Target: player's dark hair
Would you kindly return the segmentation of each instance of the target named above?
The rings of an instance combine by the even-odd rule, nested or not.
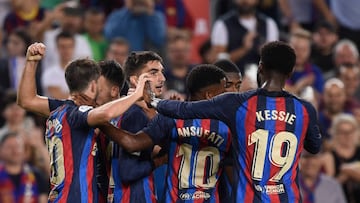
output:
[[[239,73],[241,74],[240,70],[236,64],[235,64],[231,61],[227,59],[219,59],[221,60],[217,60],[214,64],[215,65],[219,68],[223,70],[224,72],[229,73]]]
[[[202,64],[194,67],[189,73],[186,79],[186,86],[187,90],[190,95],[194,95],[200,91],[202,89],[211,85],[218,84],[220,84],[222,79],[226,78],[225,72],[216,66],[211,64]]]
[[[0,146],[2,146],[5,142],[6,140],[13,137],[17,137],[19,135],[15,132],[6,132],[5,134],[1,135],[0,136],[1,137],[0,142]]]
[[[144,65],[150,61],[158,61],[161,63],[162,63],[162,59],[157,53],[150,51],[141,51],[139,52],[132,52],[128,57],[125,63],[124,68],[127,79],[129,79],[129,77],[134,75],[143,68],[144,68]]]
[[[260,54],[260,59],[263,65],[264,69],[269,71],[276,72],[286,75],[290,74],[293,70],[295,64],[296,58],[295,52],[293,48],[290,47],[287,43],[279,41],[276,41],[265,44],[261,49]]]
[[[75,43],[75,40],[74,35],[69,32],[63,31],[64,32],[60,32],[57,36],[56,34],[56,42],[59,43],[57,42],[61,39],[70,39],[74,41]]]
[[[122,89],[124,83],[125,77],[122,69],[120,64],[113,60],[104,60],[106,61],[101,61],[98,63],[101,71],[101,75],[105,77],[107,80],[121,89]]]
[[[17,97],[17,96],[16,92],[12,90],[9,90],[5,92],[3,99],[3,103],[5,108],[9,105],[16,103]]]
[[[100,74],[100,69],[97,63],[94,61],[90,59],[78,59],[69,63],[66,68],[65,73],[65,78],[70,91],[71,92],[81,92],[85,90],[88,86],[91,81],[96,80],[99,78]]]

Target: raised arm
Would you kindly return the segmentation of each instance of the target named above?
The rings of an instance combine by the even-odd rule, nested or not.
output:
[[[116,128],[109,123],[108,122],[99,126],[100,130],[107,136],[112,140],[123,148],[130,153],[140,151],[147,149],[148,149],[154,145],[153,141],[152,140],[146,133],[142,132],[142,131],[136,134],[136,135],[121,129]]]
[[[50,113],[48,98],[37,95],[36,79],[35,78],[36,73],[36,69],[40,60],[44,57],[45,51],[46,48],[44,44],[40,43],[35,43],[30,45],[27,50],[25,67],[23,71],[22,76],[20,83],[17,97],[17,101],[18,105],[22,107],[28,111],[36,113],[46,117],[48,117]]]

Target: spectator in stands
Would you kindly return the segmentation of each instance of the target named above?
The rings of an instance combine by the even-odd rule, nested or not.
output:
[[[334,49],[334,62],[336,67],[338,68],[343,64],[357,64],[359,61],[359,53],[358,49],[355,44],[352,41],[345,39],[341,40],[336,44],[336,45]]]
[[[347,100],[347,106],[358,107],[360,107],[360,68],[358,64],[357,65],[349,64],[345,64],[340,66],[339,70],[339,74],[338,76],[340,80],[344,83]]]
[[[3,28],[3,26],[4,20],[7,15],[11,10],[12,9],[11,6],[11,0],[0,0],[0,27]],[[1,28],[0,30],[2,30]]]
[[[16,90],[21,77],[21,74],[24,67],[25,61],[26,48],[32,43],[31,37],[29,35],[25,30],[17,29],[8,35],[6,42],[6,47],[7,57],[0,59],[0,89],[6,90],[7,89],[11,89]],[[38,70],[36,76],[37,85],[40,85],[41,71],[42,70]],[[38,91],[41,92],[41,88],[39,88]]]
[[[62,32],[57,35],[56,40],[57,50],[59,54],[59,63],[53,63],[53,65],[45,69],[42,76],[42,85],[45,95],[52,98],[61,99],[67,99],[69,96],[69,90],[67,84],[65,80],[65,69],[67,64],[72,60],[74,56],[75,44],[75,40],[74,36],[70,33]]]
[[[158,51],[162,49],[165,43],[166,38],[166,24],[165,19],[162,13],[155,11],[155,7],[154,0],[126,0],[123,8],[114,11],[109,15],[105,25],[105,35],[108,40],[111,40],[117,37],[123,37],[129,42],[131,51],[152,50],[156,50]]]
[[[341,185],[332,177],[321,173],[322,162],[322,158],[320,154],[316,154],[314,155],[304,151],[303,152],[300,159],[300,185],[303,203],[345,203],[346,201]]]
[[[320,69],[315,65],[310,62],[311,42],[311,33],[305,30],[296,30],[291,34],[289,42],[294,49],[296,54],[296,62],[294,72],[287,82],[286,89],[294,94],[299,95],[304,91],[306,87],[310,86],[315,90],[316,94],[316,98],[320,98],[320,95],[323,91],[324,80]]]
[[[123,67],[129,53],[130,48],[128,42],[123,38],[114,38],[111,42],[107,50],[106,55],[106,60],[114,60],[118,63]]]
[[[173,90],[181,94],[185,95],[185,82],[187,74],[189,73],[192,67],[190,59],[191,55],[190,56],[191,43],[189,39],[185,36],[181,34],[179,34],[168,40],[167,48],[166,50],[167,56],[166,65],[167,69],[165,71],[165,76],[167,79],[165,83],[167,90]]]
[[[67,32],[73,34],[75,39],[75,43],[74,58],[92,58],[92,51],[90,46],[85,37],[79,34],[83,29],[83,25],[82,10],[77,7],[66,7],[61,10],[61,16],[59,20],[60,22],[60,27],[56,28],[56,29],[45,32],[44,44],[46,45],[47,49],[47,53],[44,58],[42,66],[45,69],[55,64],[59,63],[59,55],[56,43],[56,36],[61,32]]]
[[[341,39],[346,38],[354,41],[358,49],[360,48],[360,37],[359,39],[360,31],[360,15],[359,8],[360,10],[360,5],[358,0],[349,0],[345,1],[339,0],[328,0],[330,1],[322,0],[313,0],[316,6],[326,19],[334,25],[339,27],[339,35]],[[329,2],[329,7],[327,2]]]
[[[311,61],[320,68],[326,79],[326,74],[328,74],[335,69],[336,69],[333,58],[334,58],[334,53],[333,51],[336,44],[338,40],[338,36],[336,30],[334,26],[327,22],[324,21],[319,23],[316,27],[314,32],[312,36],[313,38],[313,44],[311,54]]]
[[[167,34],[170,38],[180,32],[183,34],[188,35],[186,36],[191,37],[192,31],[194,28],[194,23],[192,17],[189,12],[183,0],[156,0],[156,10],[157,10],[163,13],[165,17],[167,25]]]
[[[210,64],[216,61],[216,55],[214,51],[214,49],[212,49],[212,47],[210,39],[203,42],[199,48],[199,54],[201,58],[201,63],[204,64]]]
[[[318,119],[321,132],[324,139],[330,139],[329,131],[333,118],[339,114],[343,113],[344,112],[351,112],[351,108],[350,110],[346,105],[345,107],[346,101],[346,96],[344,83],[340,80],[336,78],[332,78],[327,81],[326,82],[324,86],[324,90],[322,103],[318,113],[319,115]]]
[[[259,60],[259,48],[266,42],[278,40],[279,36],[279,31],[274,20],[261,14],[262,13],[257,12],[256,7],[258,4],[258,0],[236,0],[236,10],[231,10],[215,22],[211,36],[211,42],[217,55],[218,54],[223,53],[229,53],[229,59],[235,62],[243,74],[244,72],[244,68],[246,64],[256,63],[257,64]]]
[[[103,34],[103,30],[105,21],[105,14],[100,10],[96,8],[89,8],[86,12],[84,16],[84,27],[85,31],[84,35],[88,42],[91,48],[92,52],[93,59],[97,61],[103,60],[105,58],[105,54],[108,46],[108,43]]]
[[[25,155],[24,142],[22,137],[15,132],[7,132],[0,140],[0,156],[2,161],[0,165],[0,202],[6,203],[9,202],[28,202],[47,203],[47,194],[49,189],[49,185],[44,176],[37,170],[29,165],[25,163]]]
[[[326,174],[334,177],[342,184],[348,203],[355,203],[360,202],[360,157],[360,148],[358,144],[359,138],[359,126],[356,120],[353,115],[347,114],[340,114],[334,118],[333,122],[331,126],[331,132],[333,141],[332,144],[332,150],[324,155],[325,171]]]

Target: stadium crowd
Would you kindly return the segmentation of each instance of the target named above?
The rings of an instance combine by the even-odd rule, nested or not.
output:
[[[164,83],[164,90],[157,96],[168,99],[174,97],[184,101],[189,94],[185,82],[190,71],[198,64],[213,64],[220,60],[229,60],[238,66],[238,70],[224,71],[242,75],[241,82],[235,85],[234,91],[243,92],[257,88],[257,71],[260,49],[265,43],[279,40],[287,42],[294,48],[296,55],[295,68],[284,89],[312,103],[317,111],[318,121],[322,137],[322,145],[321,152],[315,155],[304,152],[300,161],[300,185],[303,202],[339,202],[360,203],[360,62],[359,58],[360,40],[360,1],[353,0],[203,0],[208,7],[195,9],[207,9],[209,14],[208,25],[211,31],[207,39],[197,46],[192,43],[197,23],[190,9],[191,1],[181,0],[74,0],[70,1],[52,0],[0,0],[0,151],[0,202],[6,202],[5,192],[13,187],[19,197],[25,194],[27,189],[20,189],[26,180],[39,194],[39,202],[47,202],[50,186],[49,181],[51,160],[44,139],[46,119],[32,112],[27,112],[17,104],[17,93],[26,61],[27,48],[34,42],[44,42],[47,52],[36,68],[36,80],[37,94],[58,99],[65,99],[69,97],[69,89],[64,76],[67,65],[74,59],[87,58],[97,61],[112,60],[124,67],[131,52],[148,50],[158,53],[161,58],[156,60],[162,62],[164,78],[160,83]],[[158,197],[163,195],[166,166],[155,169],[155,183]],[[4,175],[6,169],[17,171],[13,168],[4,166],[8,163],[22,167],[20,172],[7,171],[10,175],[10,183]],[[129,80],[121,90],[120,96],[127,96],[130,84]],[[195,52],[201,58],[197,59],[190,54]],[[133,134],[147,125],[135,128]]]

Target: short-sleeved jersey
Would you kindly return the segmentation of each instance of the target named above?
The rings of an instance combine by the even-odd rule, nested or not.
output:
[[[51,170],[50,178],[51,190],[49,196],[49,202],[97,202],[98,196],[96,182],[96,174],[93,173],[96,171],[95,158],[97,151],[97,147],[95,143],[94,129],[88,125],[87,120],[88,111],[93,107],[85,106],[76,106],[73,101],[64,101],[63,105],[52,111],[46,123],[46,130],[45,137],[50,156]],[[60,101],[53,100],[49,100],[49,105],[51,111]]]
[[[233,137],[234,176],[234,181],[232,193],[234,202],[301,202],[298,180],[298,164],[303,146],[308,151],[312,153],[317,153],[320,149],[321,141],[321,137],[317,123],[316,112],[310,103],[304,101],[284,91],[278,92],[270,92],[263,89],[257,89],[243,94],[227,93],[216,97],[208,101],[191,102],[168,101],[159,101],[157,108],[160,113],[176,118],[190,119],[191,118],[206,118],[217,119],[225,122],[231,130]]]
[[[151,162],[151,150],[146,150],[141,152],[137,152],[132,154],[128,153],[115,143],[112,143],[111,171],[108,198],[108,202],[120,203],[155,203],[156,201],[152,171],[153,168]],[[143,110],[138,105],[132,105],[121,117],[117,126],[132,133],[136,133],[146,126],[149,120]]]
[[[169,145],[169,149],[168,172],[166,180],[165,202],[219,202],[219,196],[217,191],[218,181],[222,171],[220,165],[229,149],[231,145],[231,136],[229,128],[222,122],[217,120],[203,119],[181,120],[172,119],[161,115],[155,117],[143,131],[150,136],[155,144],[160,144],[168,141]]]

